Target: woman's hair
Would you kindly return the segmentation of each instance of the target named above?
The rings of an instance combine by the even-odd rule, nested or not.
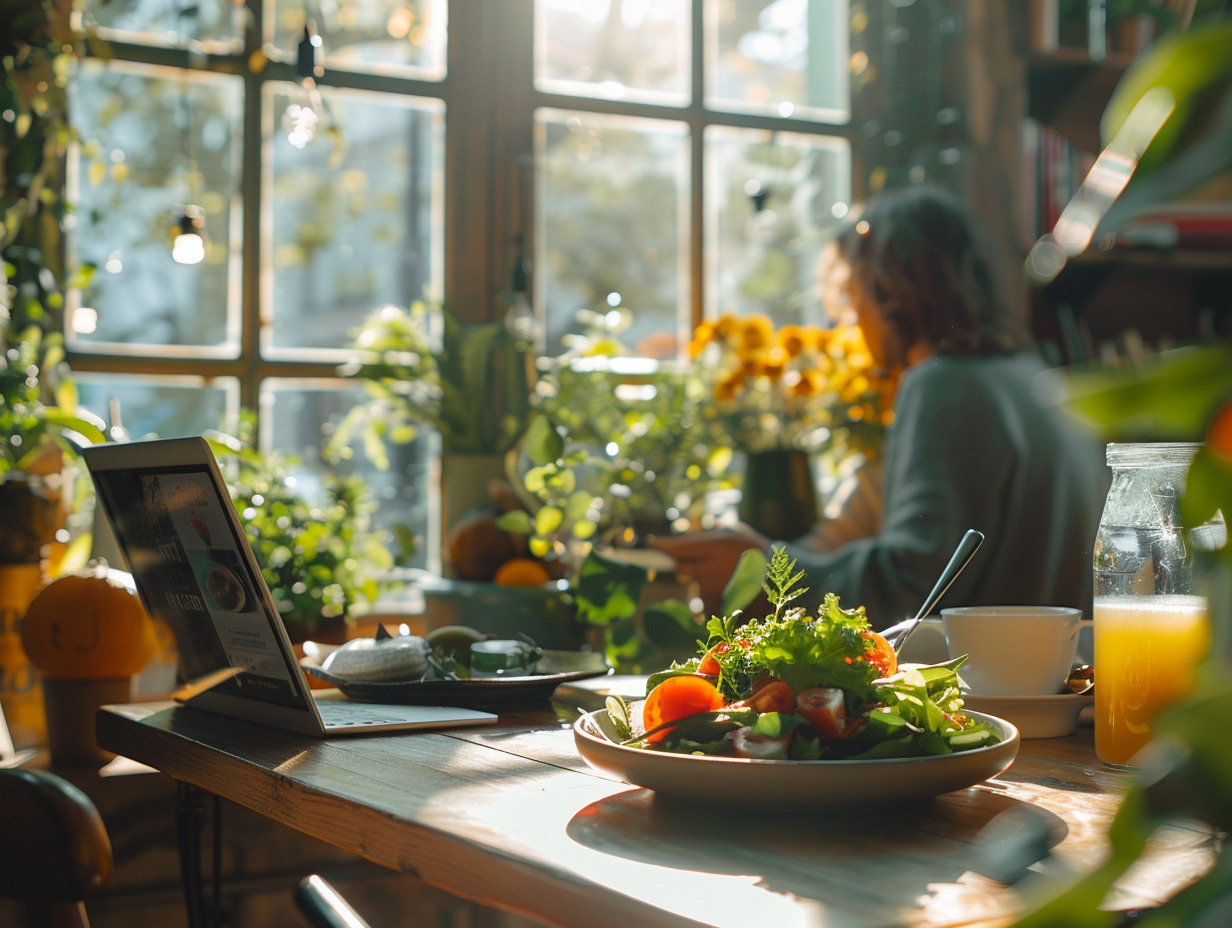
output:
[[[922,342],[941,352],[962,355],[1003,353],[1029,345],[1030,338],[1023,321],[1014,316],[998,294],[993,272],[981,249],[973,221],[959,198],[935,186],[916,186],[880,195],[870,200],[861,214],[847,223],[836,242],[839,255],[851,268],[850,286],[871,302],[906,347]]]

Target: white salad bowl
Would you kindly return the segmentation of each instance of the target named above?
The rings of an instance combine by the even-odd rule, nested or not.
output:
[[[969,711],[971,717],[988,723],[1002,738],[997,744],[947,755],[904,758],[804,761],[751,759],[678,754],[621,746],[606,709],[583,714],[572,726],[578,752],[590,766],[629,784],[653,790],[662,796],[689,801],[753,807],[791,806],[833,808],[924,799],[973,786],[1008,769],[1017,754],[1021,737],[1014,725],[997,717]]]

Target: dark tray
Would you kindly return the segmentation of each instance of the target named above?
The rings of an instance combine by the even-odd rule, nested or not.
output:
[[[300,662],[307,673],[338,688],[347,697],[362,701],[422,705],[446,705],[482,709],[500,708],[546,702],[559,684],[610,674],[611,670],[602,654],[592,652],[544,650],[536,674],[476,679],[374,682],[349,681],[330,674],[309,657]]]

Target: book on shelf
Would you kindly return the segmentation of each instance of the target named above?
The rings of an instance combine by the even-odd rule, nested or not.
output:
[[[1033,119],[1026,119],[1021,129],[1021,148],[1023,160],[1023,242],[1028,248],[1043,235],[1053,229],[1063,210],[1077,191],[1094,163],[1096,156],[1076,148],[1059,132]]]
[[[1232,202],[1214,203],[1176,203],[1153,211],[1136,219],[1116,236],[1116,245],[1130,247],[1146,247],[1203,250],[1232,249]]]

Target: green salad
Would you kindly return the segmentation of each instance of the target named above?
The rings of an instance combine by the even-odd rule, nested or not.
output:
[[[991,725],[965,714],[957,671],[965,657],[934,665],[898,665],[894,648],[869,625],[864,608],[842,609],[838,597],[828,593],[818,616],[788,604],[808,590],[798,584],[803,576],[782,548],[774,549],[762,586],[775,610],[764,618],[747,618],[740,612],[711,619],[697,656],[649,677],[645,701],[629,703],[615,696],[607,701],[607,711],[624,745],[656,751],[760,759],[819,760],[895,758],[949,754],[996,744],[1001,738]]]

